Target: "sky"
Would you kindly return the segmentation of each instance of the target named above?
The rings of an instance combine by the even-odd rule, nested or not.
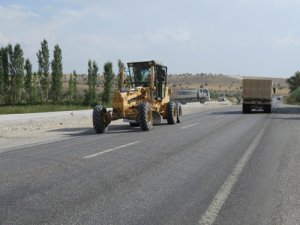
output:
[[[103,72],[104,62],[112,61],[116,70],[118,58],[125,62],[155,60],[160,61],[168,67],[168,72],[173,74],[184,73],[207,73],[231,75],[252,76],[289,77],[300,69],[300,0],[169,0],[42,0],[0,0],[0,46],[4,47],[9,43],[13,45],[19,43],[23,49],[25,58],[29,58],[33,66],[33,70],[37,71],[37,59],[36,54],[41,47],[41,43],[45,38],[48,42],[51,60],[54,47],[57,43],[62,50],[64,73],[71,73],[74,69],[78,73],[87,73],[88,67],[88,60],[95,60],[99,67],[99,72]]]

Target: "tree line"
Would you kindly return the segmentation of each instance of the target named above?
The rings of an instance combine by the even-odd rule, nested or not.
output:
[[[91,60],[88,61],[88,69],[87,82],[88,90],[85,90],[84,99],[80,99],[78,93],[78,75],[75,70],[69,75],[68,88],[64,94],[63,87],[63,72],[62,51],[58,44],[54,46],[53,55],[53,59],[50,61],[48,42],[44,39],[41,43],[41,47],[36,54],[38,65],[38,70],[34,73],[32,69],[32,64],[29,59],[25,59],[23,51],[19,43],[14,46],[10,44],[0,49],[0,105],[6,105],[29,104],[39,104],[73,102],[89,105],[97,104],[100,100],[97,90],[97,86],[99,78],[99,69],[97,63]],[[104,91],[101,96],[102,102],[109,105],[111,101],[111,92],[113,88],[120,87],[119,80],[119,75],[124,66],[120,59],[118,61],[119,73],[115,76],[112,63],[110,62],[105,63],[103,68],[104,84]]]

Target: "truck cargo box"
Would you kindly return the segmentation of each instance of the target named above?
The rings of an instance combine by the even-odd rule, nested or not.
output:
[[[273,85],[272,80],[268,79],[243,79],[243,90],[242,94],[243,100],[243,113],[249,113],[253,110],[262,110],[267,113],[271,113],[272,101],[272,93]]]
[[[259,100],[260,99],[262,100],[271,99],[272,95],[272,89],[273,83],[272,85],[272,80],[266,79],[243,79],[243,98],[246,99],[255,99]]]

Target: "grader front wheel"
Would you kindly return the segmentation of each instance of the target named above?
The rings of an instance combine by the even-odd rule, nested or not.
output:
[[[97,133],[105,133],[108,129],[108,125],[109,124],[105,123],[105,115],[107,112],[105,108],[101,105],[98,105],[94,108],[93,113],[93,125],[96,132]]]
[[[148,102],[142,102],[139,106],[139,122],[140,126],[143,131],[148,131],[152,129],[153,123],[152,113],[150,105]]]

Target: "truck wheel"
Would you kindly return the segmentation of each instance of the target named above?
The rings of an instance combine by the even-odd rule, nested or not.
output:
[[[180,123],[182,119],[182,108],[180,103],[176,103],[177,113],[177,123]]]
[[[93,111],[93,125],[96,132],[97,133],[105,133],[108,129],[108,124],[105,124],[104,121],[104,116],[106,112],[106,109],[101,105],[96,105]]]
[[[186,103],[187,105],[187,100],[180,100],[180,103],[185,105]]]
[[[264,105],[264,113],[271,113],[271,105]]]
[[[251,105],[249,104],[243,104],[243,113],[250,113],[251,111]]]
[[[142,131],[148,131],[152,128],[153,124],[152,112],[150,106],[151,105],[147,102],[142,102],[139,106],[139,123]]]
[[[174,102],[169,102],[167,106],[167,120],[168,124],[175,124],[177,120],[177,111],[176,106]]]

